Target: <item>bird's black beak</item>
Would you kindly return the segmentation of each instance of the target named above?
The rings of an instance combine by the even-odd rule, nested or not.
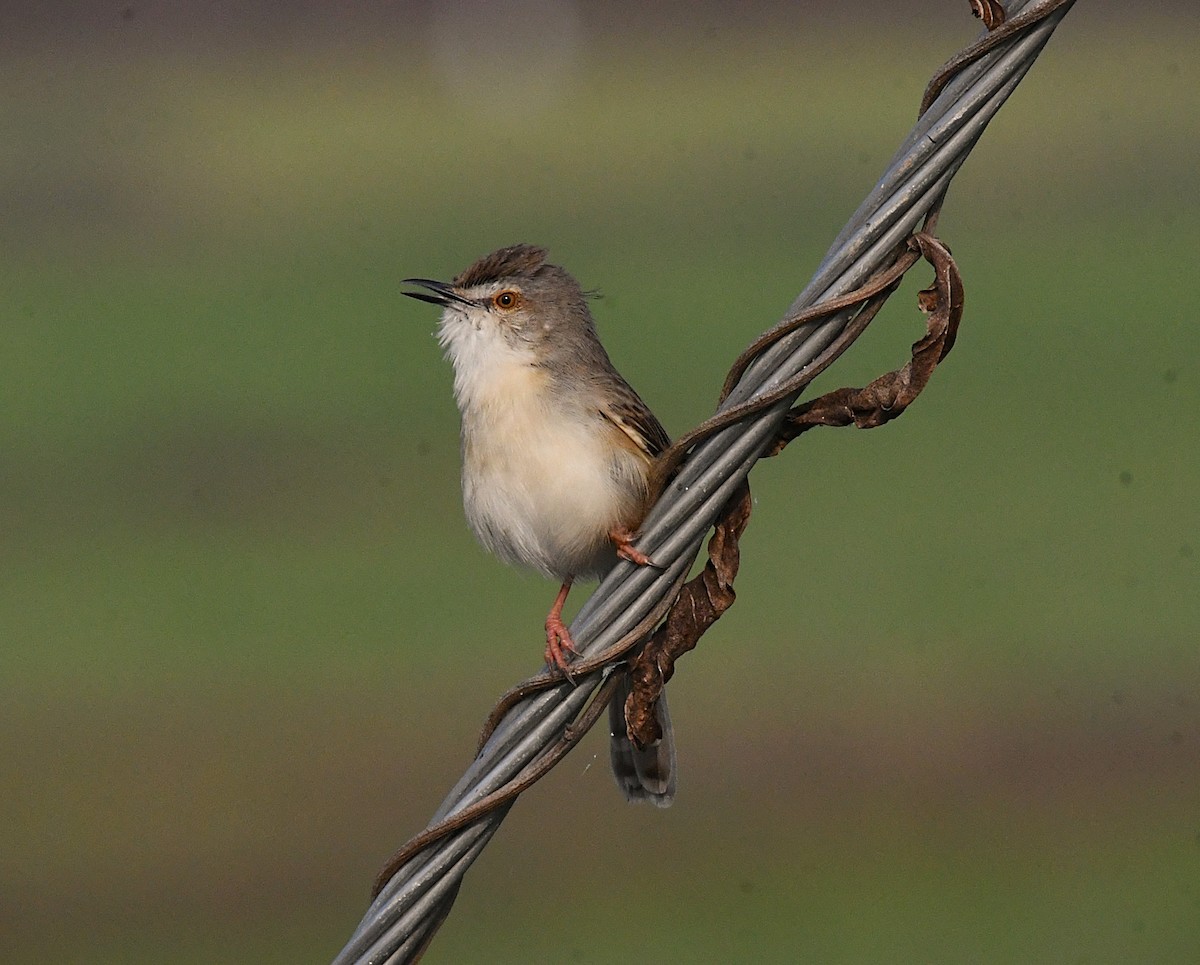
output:
[[[433,280],[417,278],[410,278],[402,280],[402,284],[416,285],[426,288],[430,292],[402,292],[406,296],[433,304],[445,307],[454,304],[469,305],[473,304],[470,300],[458,294],[450,284]]]

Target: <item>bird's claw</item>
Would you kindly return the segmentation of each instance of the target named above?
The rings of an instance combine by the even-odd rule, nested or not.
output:
[[[570,661],[567,655],[579,656],[579,651],[575,648],[573,640],[567,628],[560,618],[553,615],[546,620],[547,643],[545,653],[545,660],[548,666],[557,669],[570,679],[569,666]]]
[[[618,557],[640,566],[647,566],[657,569],[664,569],[664,567],[654,562],[650,557],[633,545],[632,541],[635,535],[627,530],[615,530],[609,534]]]

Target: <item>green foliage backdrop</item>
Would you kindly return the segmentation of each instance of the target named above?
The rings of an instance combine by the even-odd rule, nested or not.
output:
[[[538,666],[538,628],[554,588],[504,569],[472,544],[458,507],[457,421],[429,310],[399,297],[402,276],[446,277],[501,243],[537,241],[602,296],[595,308],[609,352],[674,433],[708,415],[728,362],[785,309],[910,125],[925,78],[977,29],[965,10],[929,6],[884,20],[829,19],[819,8],[759,9],[742,25],[711,11],[612,28],[589,6],[557,25],[558,46],[500,32],[446,47],[440,15],[409,9],[406,27],[371,36],[341,24],[287,43],[264,35],[199,41],[178,24],[155,32],[153,7],[10,46],[0,68],[4,116],[0,385],[0,957],[7,961],[283,962],[328,960],[359,920],[375,868],[426,819],[469,758],[474,734],[496,694]],[[1200,336],[1191,307],[1200,237],[1195,183],[1200,87],[1191,26],[1147,15],[1125,23],[1094,2],[1079,5],[956,180],[941,225],[967,279],[967,312],[958,348],[905,419],[879,432],[815,432],[758,471],[737,605],[682,665],[672,699],[682,752],[679,803],[663,814],[623,805],[596,735],[523,800],[473,872],[429,962],[593,962],[1187,962],[1200,946],[1200,656]],[[899,363],[922,328],[909,285],[823,384],[859,383]]]

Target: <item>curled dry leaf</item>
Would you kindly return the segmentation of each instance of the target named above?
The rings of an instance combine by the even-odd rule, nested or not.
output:
[[[676,658],[695,647],[700,638],[736,599],[733,585],[740,563],[739,540],[748,523],[752,502],[748,483],[744,480],[722,509],[708,546],[708,560],[701,573],[685,584],[663,623],[630,665],[631,691],[625,703],[625,718],[628,736],[638,747],[644,747],[663,736],[653,709],[666,683],[673,675]]]
[[[918,293],[918,306],[927,316],[926,334],[912,346],[912,358],[901,368],[881,376],[863,388],[841,388],[789,411],[777,438],[765,455],[776,455],[796,436],[816,425],[877,427],[899,416],[926,386],[934,370],[953,346],[963,311],[963,285],[949,249],[932,235],[921,232],[912,237],[908,244],[935,268],[934,284]],[[637,745],[643,747],[662,737],[654,706],[673,673],[676,659],[696,646],[699,639],[735,600],[733,584],[740,562],[739,540],[748,523],[752,505],[748,483],[744,481],[722,510],[707,548],[709,557],[703,571],[685,585],[663,623],[630,662],[631,691],[623,708],[628,737]]]
[[[991,31],[1005,22],[1006,14],[1002,5],[996,0],[970,0],[971,13],[983,22],[987,30]]]
[[[918,305],[927,315],[927,333],[912,346],[912,357],[903,367],[879,377],[863,388],[840,388],[794,408],[787,415],[782,430],[767,455],[775,455],[798,435],[817,425],[834,426],[856,425],[861,428],[877,427],[899,416],[924,388],[936,367],[953,347],[963,310],[963,289],[961,277],[947,247],[929,234],[916,234],[910,242],[935,269],[934,285],[918,294]]]

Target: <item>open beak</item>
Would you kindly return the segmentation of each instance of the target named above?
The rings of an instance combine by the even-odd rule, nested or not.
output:
[[[402,279],[402,284],[418,285],[429,290],[428,292],[402,292],[406,296],[433,304],[445,307],[455,304],[470,306],[473,302],[457,293],[451,284],[432,280],[417,278]]]

